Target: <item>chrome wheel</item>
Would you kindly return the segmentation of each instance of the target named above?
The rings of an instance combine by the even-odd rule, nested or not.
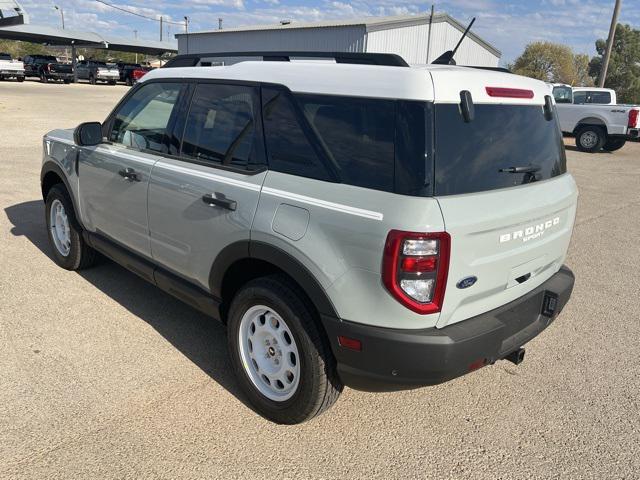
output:
[[[50,215],[49,215],[51,235],[54,244],[58,252],[65,257],[69,255],[71,247],[71,235],[68,216],[65,210],[64,206],[60,200],[56,199],[52,203],[50,209]]]
[[[580,142],[583,148],[588,149],[592,148],[598,143],[599,139],[598,135],[592,131],[585,131],[580,137]]]
[[[240,355],[243,367],[255,387],[268,399],[278,402],[282,402],[291,398],[295,393],[299,384],[300,376],[300,358],[297,346],[291,331],[280,315],[271,308],[261,305],[256,305],[246,311],[241,320],[238,339]]]

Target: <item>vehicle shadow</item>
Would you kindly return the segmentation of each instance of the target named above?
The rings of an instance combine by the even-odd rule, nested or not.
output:
[[[228,357],[226,343],[226,330],[223,325],[169,295],[110,260],[101,259],[95,267],[77,273],[94,286],[117,302],[153,328],[192,362],[246,406],[253,410],[238,387]],[[11,230],[12,235],[25,237],[47,257],[53,261],[48,241],[44,219],[45,214],[44,203],[40,201],[29,201],[5,208],[6,215],[13,226]]]

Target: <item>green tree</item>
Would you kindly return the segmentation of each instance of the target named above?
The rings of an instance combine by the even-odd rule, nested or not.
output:
[[[640,30],[634,29],[628,25],[617,24],[616,32],[605,83],[605,87],[615,89],[619,103],[625,103],[640,104]],[[589,73],[596,81],[599,77],[602,69],[603,58],[606,48],[606,40],[600,39],[595,42],[598,55],[592,58],[589,65]]]
[[[509,68],[515,73],[552,83],[563,83],[576,86],[587,86],[592,84],[592,80],[588,74],[589,56],[579,54],[575,55],[571,49],[567,46],[550,42],[535,42],[526,46],[524,51]]]

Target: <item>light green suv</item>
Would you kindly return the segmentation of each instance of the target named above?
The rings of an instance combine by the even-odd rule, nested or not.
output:
[[[238,382],[257,411],[277,423],[299,423],[320,414],[336,401],[344,385],[368,391],[405,389],[441,383],[505,358],[519,364],[525,351],[521,347],[553,322],[570,297],[575,277],[564,265],[576,213],[577,188],[568,171],[553,100],[542,82],[497,71],[442,65],[411,67],[394,54],[333,54],[336,61],[248,61],[221,67],[205,67],[206,55],[179,56],[163,68],[149,73],[124,98],[104,122],[83,124],[73,131],[57,130],[45,135],[42,185],[48,230],[56,262],[70,271],[91,266],[96,250],[227,326],[230,357]],[[264,60],[290,60],[289,55],[265,56]]]

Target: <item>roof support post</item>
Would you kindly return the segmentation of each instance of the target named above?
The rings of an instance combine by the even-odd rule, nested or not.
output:
[[[75,42],[72,42],[71,46],[72,66],[74,79],[74,83],[78,83],[77,71],[76,66],[77,68],[77,55]]]

